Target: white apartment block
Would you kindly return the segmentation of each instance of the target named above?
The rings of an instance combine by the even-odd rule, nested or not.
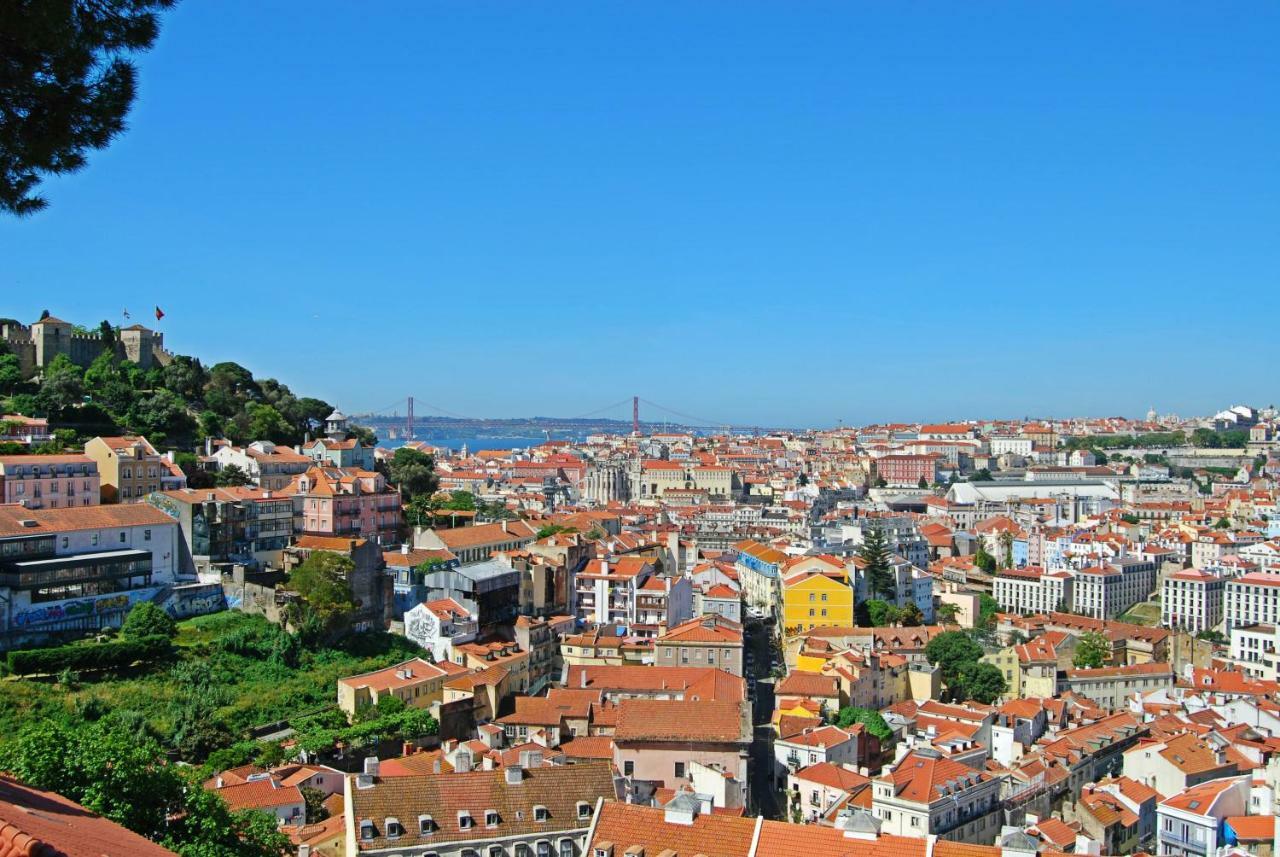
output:
[[[909,752],[888,772],[873,781],[872,812],[881,822],[881,833],[918,837],[934,835],[946,840],[982,844],[993,843],[1000,832],[1003,815],[1000,795],[1003,778],[943,757],[937,750],[918,748]]]
[[[1126,611],[1135,604],[1147,599],[1154,590],[1156,573],[1153,563],[1141,560],[1125,559],[1112,564],[1091,567],[1076,571],[1074,577],[1074,611],[1083,615],[1101,619],[1110,619]]]
[[[1277,626],[1280,622],[1280,576],[1258,572],[1244,575],[1227,581],[1224,611],[1224,629],[1229,635],[1237,627],[1260,625]]]
[[[1215,629],[1222,621],[1227,580],[1200,570],[1188,569],[1173,574],[1165,579],[1161,599],[1161,623],[1163,627],[1195,633]]]
[[[1025,614],[1058,611],[1073,604],[1074,587],[1071,574],[1065,571],[1047,572],[1042,568],[1029,567],[1021,569],[1007,569],[1000,571],[993,581],[993,596],[1003,610]]]

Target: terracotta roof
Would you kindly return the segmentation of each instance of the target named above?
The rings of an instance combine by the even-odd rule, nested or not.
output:
[[[919,803],[929,803],[943,795],[942,789],[952,782],[959,788],[966,788],[991,779],[991,775],[951,759],[934,757],[936,755],[912,751],[905,756],[889,774],[882,775],[881,779],[888,779],[895,785],[895,794],[904,800]]]
[[[870,783],[870,778],[831,762],[821,762],[798,770],[792,776],[797,779],[847,791]]]
[[[507,529],[503,530],[503,522],[456,528],[435,531],[435,535],[451,550],[479,547],[488,544],[494,544],[531,539],[536,535],[536,530],[527,523],[518,520],[505,522]]]
[[[558,750],[568,758],[573,759],[598,759],[609,760],[613,759],[614,749],[612,736],[584,736],[575,738],[561,744]]]
[[[566,686],[570,688],[634,694],[669,694],[680,691],[685,699],[742,701],[745,697],[746,689],[745,680],[713,667],[665,667],[646,665],[569,665]]]
[[[1117,678],[1135,676],[1151,676],[1166,675],[1172,680],[1174,671],[1168,662],[1149,662],[1119,666],[1088,669],[1074,669],[1066,671],[1067,678],[1085,680],[1094,679]]]
[[[709,614],[691,620],[677,626],[658,638],[658,642],[683,643],[717,643],[742,646],[743,632],[741,625],[717,614]]]
[[[0,773],[0,854],[27,857],[173,857],[174,853],[55,793],[30,788]]]
[[[1225,821],[1235,833],[1238,839],[1242,841],[1272,841],[1276,833],[1276,825],[1275,818],[1270,815],[1256,815],[1254,816],[1228,816]]]
[[[838,683],[836,677],[817,673],[797,670],[789,673],[778,683],[775,689],[775,693],[780,695],[814,697],[835,697],[839,696]]]
[[[113,505],[98,505],[60,509],[45,509],[35,510],[13,505],[0,505],[0,537],[50,534],[70,531],[139,526],[159,526],[176,524],[174,519],[149,504],[143,503]],[[22,521],[32,521],[34,525],[26,526]]]
[[[463,841],[476,838],[475,830],[460,827],[459,812],[469,814],[476,829],[484,830],[486,810],[495,810],[499,816],[498,828],[484,835],[527,836],[545,830],[586,829],[590,820],[579,818],[579,802],[594,806],[599,798],[613,799],[614,791],[611,765],[601,762],[586,762],[570,765],[524,769],[520,783],[507,784],[503,770],[386,778],[380,778],[369,788],[360,788],[351,782],[351,812],[355,822],[358,849],[414,849],[434,843]],[[386,819],[398,819],[405,833],[396,839],[386,839]],[[425,815],[431,816],[433,829],[426,837],[420,834],[419,817]],[[536,821],[534,806],[544,806],[549,814],[549,821]],[[373,838],[361,837],[361,822],[372,822]]]
[[[690,825],[668,823],[663,809],[607,800],[601,807],[590,847],[606,842],[614,844],[614,857],[622,857],[626,848],[635,845],[644,846],[646,855],[655,855],[668,850],[691,857],[698,854],[708,857],[745,857],[750,852],[758,819],[718,814],[697,814]]]
[[[273,778],[268,778],[227,786],[217,791],[231,810],[248,809],[268,809],[282,806],[297,805],[302,806],[305,802],[298,786],[284,786]]]
[[[687,701],[644,699],[624,699],[618,703],[619,715],[614,737],[615,741],[702,742],[744,742],[749,740],[749,722],[742,703],[710,700]]]

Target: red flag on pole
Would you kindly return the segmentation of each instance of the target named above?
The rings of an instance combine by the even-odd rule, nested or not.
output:
[[[162,320],[165,314],[158,305],[155,308],[155,316],[157,321]]]

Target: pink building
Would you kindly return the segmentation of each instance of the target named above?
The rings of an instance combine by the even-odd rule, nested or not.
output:
[[[615,766],[632,785],[646,783],[656,787],[676,790],[693,785],[694,763],[717,771],[719,777],[736,783],[735,793],[745,795],[748,790],[748,756],[752,738],[749,709],[744,703],[711,700],[625,699],[619,703],[618,723],[613,737]]]
[[[100,501],[100,478],[97,463],[86,455],[69,454],[65,455],[30,455],[0,456],[0,502],[7,504],[19,504],[32,509],[53,509],[97,505]]]
[[[397,542],[402,519],[400,494],[388,486],[383,475],[374,471],[360,469],[315,466],[295,478],[285,492],[294,497],[294,531],[298,534],[368,539],[383,544]]]
[[[30,417],[19,415],[0,415],[0,443],[18,443],[29,445],[44,443],[52,439],[52,434],[47,419]]]

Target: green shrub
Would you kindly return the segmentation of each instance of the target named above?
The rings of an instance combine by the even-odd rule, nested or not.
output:
[[[151,662],[169,655],[171,648],[170,640],[163,636],[151,636],[139,639],[90,645],[66,646],[42,649],[12,651],[8,653],[7,662],[9,670],[16,675],[56,674],[66,670],[102,670],[127,666],[138,661]]]

